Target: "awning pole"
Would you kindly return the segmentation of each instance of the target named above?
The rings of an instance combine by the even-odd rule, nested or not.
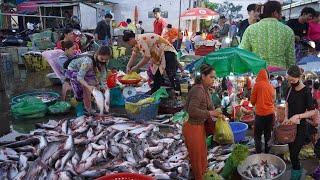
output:
[[[42,29],[43,31],[44,29],[43,22],[42,18],[41,7],[39,5],[39,13],[40,21]]]

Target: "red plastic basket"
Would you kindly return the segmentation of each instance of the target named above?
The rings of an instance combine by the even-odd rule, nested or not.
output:
[[[118,79],[120,83],[129,85],[133,85],[138,84],[141,80],[142,79],[132,80],[122,80],[123,76],[119,76]]]
[[[119,173],[115,174],[110,174],[99,178],[96,180],[156,180],[153,177],[140,174],[130,173]]]

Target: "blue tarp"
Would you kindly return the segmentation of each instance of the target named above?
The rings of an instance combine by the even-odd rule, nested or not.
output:
[[[310,55],[308,56],[307,56],[301,59],[297,64],[300,65],[306,64],[312,62],[320,62],[320,58],[318,56],[314,55]]]

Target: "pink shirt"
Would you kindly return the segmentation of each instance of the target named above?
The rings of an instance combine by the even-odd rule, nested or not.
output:
[[[153,24],[154,28],[154,33],[159,35],[161,36],[163,31],[165,28],[167,24],[167,23],[166,19],[160,17],[158,20],[156,19]]]
[[[309,24],[308,34],[308,38],[313,41],[320,41],[320,23],[318,23],[314,21],[310,21]]]

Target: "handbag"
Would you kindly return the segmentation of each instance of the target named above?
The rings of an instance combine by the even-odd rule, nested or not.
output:
[[[296,137],[297,131],[297,126],[296,124],[292,125],[283,125],[278,122],[277,122],[274,130],[275,140],[276,143],[279,144],[286,144],[294,142]],[[290,95],[292,88],[290,88],[286,99],[286,102],[288,102],[288,99]],[[287,104],[285,108],[286,109],[285,112],[287,112]]]

